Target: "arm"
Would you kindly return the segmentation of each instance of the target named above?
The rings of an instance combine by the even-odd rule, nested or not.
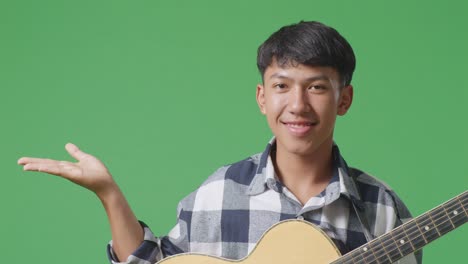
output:
[[[143,240],[143,231],[133,212],[120,189],[103,163],[93,156],[83,152],[76,146],[69,143],[65,147],[69,154],[78,161],[76,163],[65,161],[60,161],[47,159],[24,157],[19,159],[18,164],[23,165],[24,171],[37,171],[59,176],[69,180],[94,192],[98,197],[102,203],[106,211],[110,225],[112,235],[114,251],[120,260],[125,260],[140,245]]]
[[[136,250],[143,240],[143,231],[136,217],[130,207],[124,196],[116,184],[115,189],[107,194],[105,195],[98,195],[105,209],[107,215],[111,230],[114,251],[120,260],[125,260]]]

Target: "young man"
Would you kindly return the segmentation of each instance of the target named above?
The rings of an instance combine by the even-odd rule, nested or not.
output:
[[[180,202],[178,209],[178,223],[167,236],[156,238],[147,226],[138,222],[119,189],[104,165],[94,157],[81,151],[72,144],[67,144],[66,149],[78,162],[74,163],[33,158],[21,158],[19,162],[25,170],[40,171],[64,177],[93,191],[101,200],[108,215],[113,239],[108,248],[109,258],[113,264],[125,259],[129,263],[154,263],[167,256],[185,252],[198,252],[233,259],[243,258],[251,251],[265,231],[274,224],[284,219],[303,219],[317,225],[329,235],[343,254],[394,228],[410,217],[408,210],[396,195],[386,185],[359,170],[348,167],[333,140],[333,135],[336,117],[346,114],[352,103],[353,91],[351,80],[355,65],[354,53],[348,42],[334,29],[317,22],[302,22],[282,28],[276,32],[259,47],[257,63],[264,82],[257,86],[256,98],[261,112],[265,115],[274,136],[263,152],[236,163],[220,168],[195,191]],[[400,263],[420,263],[421,253],[403,258]]]

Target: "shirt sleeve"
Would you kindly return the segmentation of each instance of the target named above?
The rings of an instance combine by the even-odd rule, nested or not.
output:
[[[107,255],[111,264],[148,264],[155,263],[168,256],[183,253],[189,251],[188,233],[189,229],[191,214],[184,210],[181,202],[178,207],[177,223],[175,227],[170,231],[168,235],[160,237],[156,237],[148,226],[144,222],[140,221],[140,224],[144,231],[144,240],[136,250],[124,261],[118,259],[112,247],[112,241],[110,241],[107,247]]]
[[[136,250],[129,256],[125,262],[121,262],[117,257],[113,249],[113,240],[110,241],[107,247],[107,255],[110,263],[115,264],[125,263],[132,264],[144,264],[155,263],[161,259],[162,259],[161,242],[157,237],[155,237],[149,227],[144,223],[140,221],[140,224],[144,231],[144,240]]]

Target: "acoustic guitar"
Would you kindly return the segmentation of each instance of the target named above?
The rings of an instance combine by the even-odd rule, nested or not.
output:
[[[262,237],[250,254],[246,258],[239,260],[231,260],[199,254],[181,254],[168,257],[157,263],[160,264],[281,264],[321,264],[330,263],[337,264],[346,263],[381,264],[392,263],[415,251],[420,249],[431,242],[466,223],[468,219],[467,209],[468,205],[468,190],[431,210],[411,220],[383,235],[342,256],[330,238],[320,229],[309,222],[298,220],[290,220],[282,221],[271,227]]]

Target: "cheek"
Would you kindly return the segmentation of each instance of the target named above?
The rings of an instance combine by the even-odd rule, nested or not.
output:
[[[275,135],[276,134],[280,132],[278,132],[279,126],[279,120],[285,108],[285,98],[280,96],[274,96],[268,98],[265,104],[265,113],[268,125]]]
[[[314,112],[325,122],[329,121],[334,122],[335,119],[337,114],[337,101],[332,97],[329,97],[325,98],[320,98],[320,100],[314,100],[314,102],[312,102],[312,107],[314,108]]]
[[[267,114],[274,115],[280,113],[284,107],[287,103],[287,99],[285,96],[275,95],[277,96],[272,96],[266,97],[265,108]]]

